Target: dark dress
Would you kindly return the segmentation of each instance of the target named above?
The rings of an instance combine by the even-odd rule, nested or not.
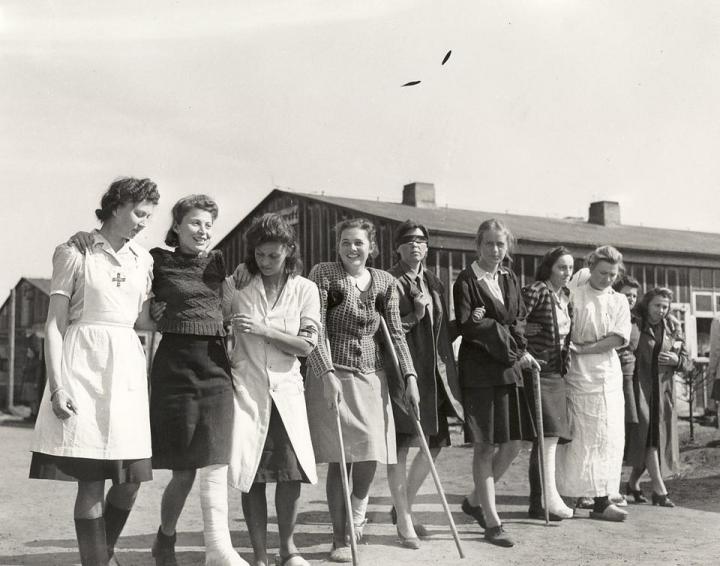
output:
[[[157,327],[163,336],[152,364],[151,379],[150,414],[153,456],[152,460],[154,469],[190,470],[229,462],[233,409],[233,395],[229,360],[225,349],[221,305],[221,290],[225,275],[224,259],[218,250],[203,257],[186,255],[157,248],[150,251],[155,260],[153,289],[155,300],[167,302],[167,308]]]
[[[679,461],[679,444],[677,428],[677,413],[675,405],[674,373],[684,368],[687,362],[687,355],[679,323],[668,318],[653,326],[646,323],[638,322],[639,338],[635,356],[636,360],[633,386],[638,419],[638,423],[629,436],[629,443],[627,449],[627,462],[634,467],[644,468],[648,446],[657,448],[661,472],[665,476],[676,472]],[[658,364],[659,353],[674,351],[679,357],[678,365],[674,367]]]
[[[429,447],[445,447],[450,445],[448,421],[449,416],[463,420],[464,415],[460,399],[460,387],[453,352],[442,283],[437,276],[423,268],[423,282],[404,262],[399,262],[388,271],[398,279],[399,306],[403,329],[414,366],[418,373],[417,380],[420,397],[420,419],[423,430],[429,437]],[[414,425],[407,413],[393,401],[393,411],[396,429],[397,446],[418,445]],[[415,314],[414,299],[422,292],[421,284],[425,286],[425,291],[432,303],[419,320]]]
[[[474,263],[461,272],[453,287],[453,292],[456,320],[462,340],[459,352],[459,372],[466,420],[473,442],[497,444],[515,440],[533,440],[535,436],[532,418],[523,387],[523,376],[516,364],[526,352],[526,341],[523,334],[522,325],[526,312],[516,275],[503,266],[497,272],[498,282],[504,299],[501,303],[491,292],[485,280],[479,281],[473,269]],[[472,311],[480,306],[486,309],[483,319],[475,323],[471,317]]]

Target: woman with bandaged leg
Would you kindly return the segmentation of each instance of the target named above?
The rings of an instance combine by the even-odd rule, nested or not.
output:
[[[567,286],[573,271],[573,257],[565,247],[558,247],[549,251],[542,259],[536,274],[536,281],[521,291],[528,312],[525,335],[528,341],[527,349],[541,364],[540,380],[542,409],[544,428],[544,486],[541,482],[538,440],[534,441],[529,464],[530,502],[528,513],[531,518],[545,519],[542,503],[543,489],[546,495],[550,521],[559,521],[573,516],[573,510],[565,505],[557,490],[555,478],[555,460],[558,443],[568,443],[571,438],[567,416],[567,406],[564,376],[567,371],[572,312]],[[527,383],[525,388],[530,398],[529,403],[531,410],[535,412],[534,389],[529,381],[533,377],[525,371]]]

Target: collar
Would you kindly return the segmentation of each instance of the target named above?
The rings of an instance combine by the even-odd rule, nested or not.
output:
[[[94,240],[93,249],[101,249],[108,253],[115,255],[119,255],[130,252],[137,258],[140,255],[137,249],[137,244],[131,240],[128,240],[119,250],[115,250],[109,242],[97,228],[92,233]]]
[[[398,261],[399,266],[402,270],[402,274],[408,277],[414,281],[418,276],[422,278],[424,275],[425,269],[424,264],[420,263],[418,271],[416,271],[408,264],[402,260]]]
[[[504,266],[500,266],[494,275],[480,267],[480,266],[477,260],[476,260],[471,264],[471,268],[475,276],[478,281],[485,279],[493,280],[497,281],[500,275],[506,275],[508,270]]]

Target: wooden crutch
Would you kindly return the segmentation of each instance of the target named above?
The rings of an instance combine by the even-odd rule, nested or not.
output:
[[[419,419],[419,415],[415,414],[413,419],[417,435],[419,436],[421,449],[425,455],[430,466],[430,470],[438,493],[440,497],[460,558],[465,558],[458,532],[445,496],[438,473],[435,466]],[[380,325],[392,362],[397,373],[397,375],[402,376],[399,361],[385,319],[381,315],[380,320]],[[415,413],[414,407],[411,412]]]
[[[352,562],[354,566],[360,566],[359,557],[355,535],[355,530],[352,512],[352,508],[349,485],[348,473],[347,468],[341,422],[339,411],[339,404],[336,402],[335,412],[336,416],[336,425],[340,448],[341,464],[341,476],[345,502],[346,510],[350,532],[350,542],[352,557]]]
[[[355,529],[352,514],[352,505],[351,501],[347,466],[340,414],[340,408],[338,400],[336,399],[334,408],[336,419],[336,426],[339,443],[340,453],[340,470],[347,517],[350,531],[350,542],[353,566],[359,566],[360,562],[355,535]],[[329,340],[325,340],[328,354],[331,352]]]
[[[535,367],[531,371],[531,375],[535,404],[536,430],[538,446],[538,452],[540,479],[542,488],[542,492],[545,522],[549,526],[549,511],[547,501],[547,494],[545,486],[544,426],[543,421],[541,392],[540,373]]]

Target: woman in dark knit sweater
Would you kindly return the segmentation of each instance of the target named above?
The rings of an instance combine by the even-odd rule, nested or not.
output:
[[[198,470],[201,478],[200,490],[206,549],[206,564],[229,565],[246,564],[232,548],[228,527],[227,494],[227,465],[229,461],[233,410],[233,394],[229,363],[224,344],[225,333],[221,307],[221,292],[226,273],[222,254],[219,250],[208,251],[213,224],[218,214],[217,204],[205,195],[191,195],[177,202],[172,210],[173,223],[164,242],[175,251],[156,248],[150,250],[155,262],[153,290],[156,301],[166,304],[157,328],[163,335],[152,365],[150,407],[154,469],[172,469],[173,475],[163,495],[161,507],[161,524],[153,549],[157,565],[174,565],[175,527]]]
[[[175,250],[153,248],[150,252],[154,261],[152,290],[156,304],[165,306],[152,313],[163,336],[153,361],[151,375],[150,415],[153,469],[172,469],[172,477],[163,494],[161,506],[161,522],[152,551],[157,566],[175,566],[175,528],[198,471],[200,476],[200,491],[206,550],[206,566],[234,566],[247,564],[233,549],[228,528],[227,475],[230,453],[233,411],[233,394],[229,360],[225,349],[221,291],[225,276],[224,260],[219,251],[208,251],[212,229],[219,210],[216,203],[205,195],[191,195],[179,200],[172,208],[173,222],[164,242]]]

